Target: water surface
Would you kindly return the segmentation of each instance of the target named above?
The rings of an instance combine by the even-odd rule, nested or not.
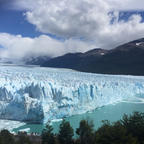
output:
[[[121,119],[124,114],[131,114],[135,111],[144,112],[144,103],[124,102],[120,102],[122,103],[118,103],[109,105],[102,107],[90,112],[84,114],[71,116],[72,117],[65,118],[67,122],[68,121],[69,121],[72,127],[76,130],[79,126],[79,122],[84,119],[92,120],[94,124],[96,130],[98,128],[102,125],[102,120],[109,120],[111,122],[117,121],[117,120]],[[15,132],[18,132],[20,129],[21,131],[25,130],[29,132],[32,132],[41,133],[41,132],[44,127],[44,125],[40,124],[26,124],[12,130]],[[54,131],[56,134],[59,130],[59,126],[61,122],[62,121],[56,121],[58,122],[53,122],[52,124],[54,128]]]

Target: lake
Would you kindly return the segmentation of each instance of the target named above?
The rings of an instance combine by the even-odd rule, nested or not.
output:
[[[94,124],[95,128],[96,129],[102,125],[102,120],[109,120],[111,122],[117,121],[117,120],[121,119],[124,114],[131,114],[135,111],[144,112],[144,103],[134,102],[121,102],[119,103],[111,104],[97,109],[93,111],[83,114],[79,115],[75,115],[70,117],[65,118],[67,122],[68,121],[69,121],[72,127],[75,129],[79,127],[79,122],[84,119],[92,120]],[[40,124],[25,124],[13,130],[15,132],[26,130],[26,131],[31,132],[41,133],[41,132],[44,127],[44,125]],[[52,123],[54,130],[55,133],[57,133],[59,129],[59,124],[60,126],[61,121],[57,121]]]

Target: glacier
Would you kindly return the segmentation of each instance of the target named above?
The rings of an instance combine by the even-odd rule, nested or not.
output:
[[[28,122],[33,123],[45,123],[48,121],[83,113],[87,112],[106,105],[115,103],[123,101],[135,101],[144,102],[144,77],[142,76],[107,75],[99,74],[84,73],[66,69],[59,69],[38,67],[34,67],[14,66],[1,65],[0,68],[0,119],[7,120],[12,120]]]

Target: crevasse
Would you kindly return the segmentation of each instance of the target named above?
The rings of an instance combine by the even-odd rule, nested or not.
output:
[[[143,102],[144,96],[144,77],[124,76],[119,76],[105,75],[95,74],[76,72],[71,70],[59,69],[32,67],[5,66],[1,66],[0,71],[0,119],[9,119],[13,120],[44,123],[49,120],[56,119],[73,115],[77,114],[81,114],[99,107],[106,105],[128,100],[135,101]]]

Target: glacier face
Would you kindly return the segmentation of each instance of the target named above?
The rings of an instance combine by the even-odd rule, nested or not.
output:
[[[21,121],[36,122],[47,122],[48,120],[57,119],[68,116],[84,113],[86,112],[102,106],[119,102],[126,100],[137,100],[142,102],[144,97],[144,77],[128,76],[118,76],[95,74],[76,72],[71,70],[61,69],[44,68],[36,67],[29,67],[7,66],[0,66],[0,119],[8,119]]]

